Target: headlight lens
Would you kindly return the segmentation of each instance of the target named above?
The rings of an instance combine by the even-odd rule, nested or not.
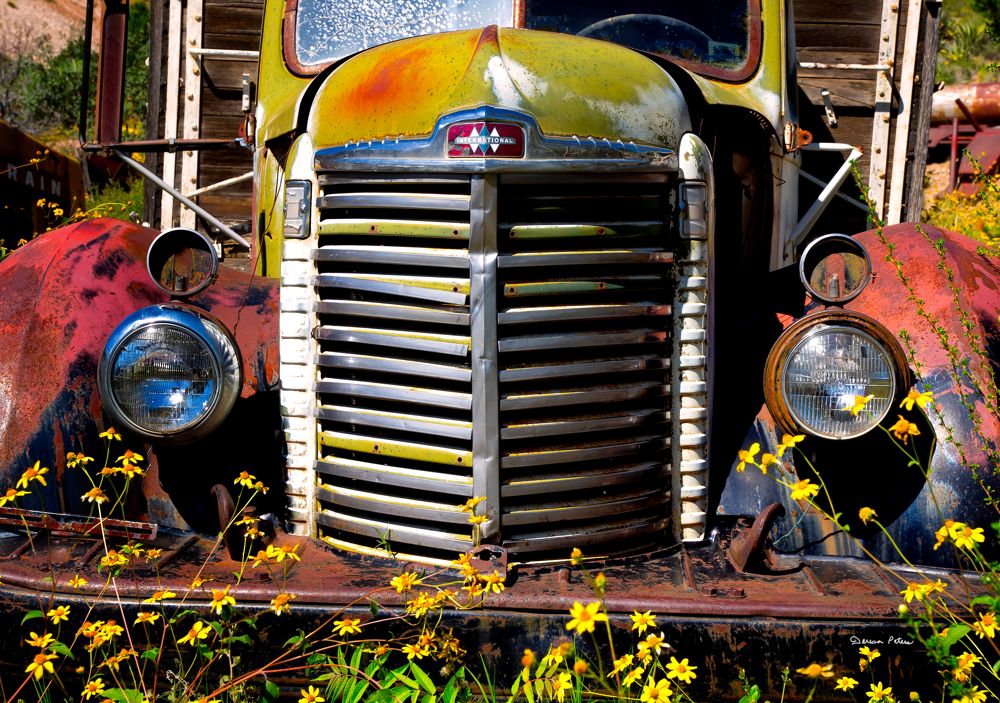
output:
[[[907,370],[902,352],[886,330],[869,318],[837,311],[805,318],[789,328],[775,346],[768,361],[769,376],[765,388],[769,407],[783,428],[832,439],[846,439],[862,435],[877,426],[890,410]]]
[[[143,309],[126,319],[111,335],[101,360],[100,387],[105,406],[116,422],[144,436],[157,439],[194,439],[214,429],[230,411],[240,389],[239,356],[233,341],[220,325],[200,312],[179,306],[162,305]]]

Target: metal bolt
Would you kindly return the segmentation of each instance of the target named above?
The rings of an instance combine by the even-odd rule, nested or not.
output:
[[[897,4],[894,4],[890,5],[890,11],[893,12],[897,12],[898,10],[898,6]]]
[[[200,75],[200,70],[197,68],[193,68],[192,70],[192,74],[195,75],[195,76]]]
[[[880,154],[881,152],[881,147],[877,146],[876,146],[874,150],[874,151],[876,154]]]
[[[188,93],[187,98],[189,101],[193,101],[194,100],[194,96],[193,94],[189,94]]]
[[[882,119],[883,122],[885,123],[889,123],[890,119],[890,116],[888,115],[884,115]]]
[[[197,22],[200,22],[202,18],[201,15],[194,15],[193,19]]]
[[[192,46],[196,46],[197,44],[197,43],[196,39],[193,39],[193,38],[189,40],[189,45]]]

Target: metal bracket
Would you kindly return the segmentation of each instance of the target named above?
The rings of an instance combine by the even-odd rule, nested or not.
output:
[[[829,127],[836,128],[838,124],[837,116],[836,116],[830,95],[830,91],[823,87],[820,92],[822,99]]]

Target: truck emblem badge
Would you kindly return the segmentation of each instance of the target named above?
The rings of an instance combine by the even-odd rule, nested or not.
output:
[[[494,122],[468,122],[450,125],[448,131],[448,157],[460,158],[493,157],[510,158],[519,158],[524,156],[524,132],[521,126],[514,124]]]

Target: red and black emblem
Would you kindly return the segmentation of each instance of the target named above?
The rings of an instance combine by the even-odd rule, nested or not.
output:
[[[519,158],[524,156],[524,129],[516,124],[483,121],[454,124],[448,128],[448,156],[458,158]]]

